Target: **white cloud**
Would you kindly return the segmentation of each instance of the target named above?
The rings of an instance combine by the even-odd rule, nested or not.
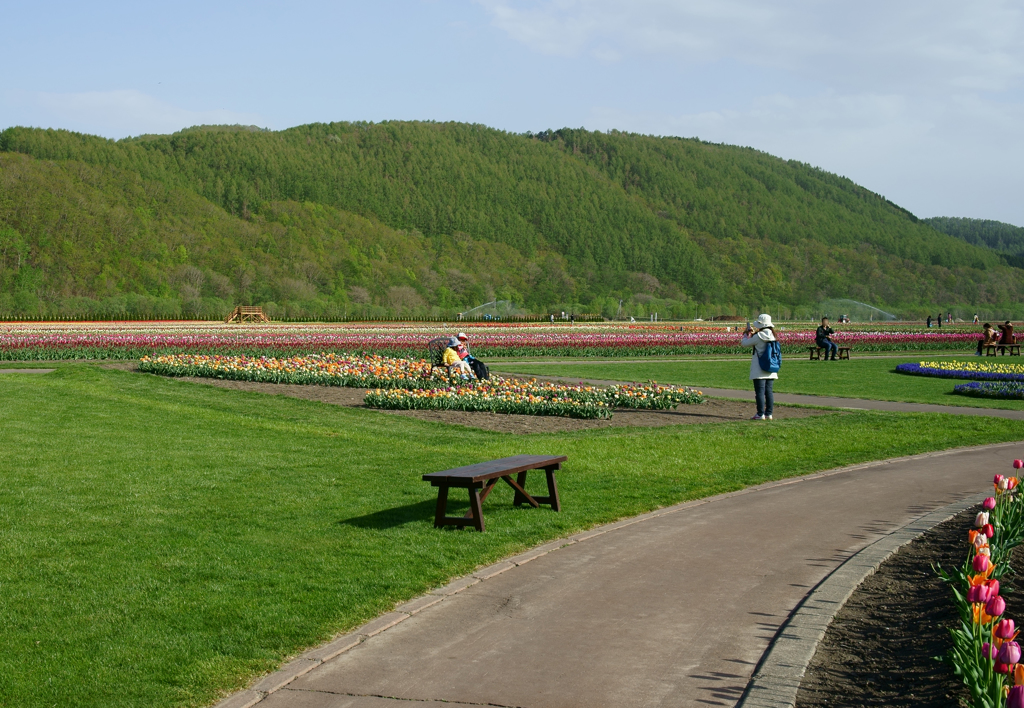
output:
[[[1018,86],[1024,76],[1024,6],[1005,0],[964,3],[957,0],[933,0],[895,3],[881,0],[867,0],[857,3],[823,3],[818,0],[635,0],[550,0],[529,3],[512,0],[477,0],[490,13],[494,25],[538,52],[569,56],[614,52],[621,57],[659,56],[687,63],[708,63],[730,58],[749,65],[780,69],[833,86],[916,89],[938,86],[999,92]]]
[[[56,120],[55,124],[61,127],[113,137],[122,137],[147,133],[169,133],[198,124],[263,124],[263,119],[255,114],[241,113],[223,109],[197,111],[184,109],[141,92],[133,90],[115,90],[71,93],[35,93],[26,98],[44,116]]]

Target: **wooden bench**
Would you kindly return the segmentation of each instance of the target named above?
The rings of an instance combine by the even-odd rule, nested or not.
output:
[[[996,343],[994,344],[983,345],[987,356],[996,356],[997,350],[1000,355],[1020,356],[1020,344],[1002,344]]]
[[[519,455],[422,475],[422,479],[439,488],[434,526],[438,528],[448,525],[461,527],[472,525],[479,531],[484,532],[484,522],[481,505],[500,479],[504,481],[515,490],[513,503],[516,507],[528,502],[534,507],[547,503],[555,512],[560,511],[560,504],[555,477],[555,473],[567,459],[567,456]],[[463,517],[448,517],[446,513],[449,487],[465,487],[469,492],[470,511]],[[548,496],[533,496],[524,491],[529,470],[545,470],[548,492]],[[512,480],[512,475],[517,475],[516,479]]]
[[[825,347],[809,346],[810,354],[810,360],[821,360],[821,354],[825,351]],[[851,347],[838,347],[838,359],[843,359],[850,360]]]

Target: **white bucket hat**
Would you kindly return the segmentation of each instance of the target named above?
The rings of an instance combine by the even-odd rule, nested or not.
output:
[[[755,323],[756,329],[762,329],[769,328],[773,329],[774,326],[772,322],[771,316],[767,314],[760,314]]]

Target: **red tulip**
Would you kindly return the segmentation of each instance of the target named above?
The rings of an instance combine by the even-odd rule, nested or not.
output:
[[[987,510],[991,510],[995,508],[996,504],[996,501],[994,497],[989,497],[984,500],[983,504],[983,508]]]
[[[1024,686],[1017,685],[1010,688],[1006,703],[1006,708],[1024,708]]]
[[[997,623],[994,630],[995,636],[1001,639],[1011,639],[1015,633],[1015,625],[1013,619],[1004,619]]]
[[[1010,668],[1007,664],[999,663],[997,662],[994,666],[994,672],[999,673],[1006,674],[1010,672]]]
[[[994,534],[994,528],[991,523],[986,523],[982,528],[982,532],[986,537],[991,538]]]
[[[1006,606],[1005,600],[1000,596],[996,595],[987,601],[985,607],[985,612],[992,617],[997,617],[1001,615],[1005,612]],[[1018,648],[1018,658],[1019,656],[1019,646]]]
[[[1014,664],[1018,663],[1021,657],[1021,648],[1015,641],[1008,641],[1003,643],[997,654],[997,659],[1000,663],[1009,664]]]
[[[988,557],[984,555],[976,555],[973,561],[972,566],[976,573],[982,573],[989,569],[990,561]]]

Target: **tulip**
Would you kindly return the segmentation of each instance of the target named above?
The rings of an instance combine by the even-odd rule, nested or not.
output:
[[[987,538],[991,538],[994,534],[994,528],[991,523],[986,523],[982,528],[982,532]]]
[[[1000,596],[997,595],[988,599],[985,605],[985,612],[992,617],[997,617],[1001,615],[1005,612],[1006,606],[1005,600]],[[1019,656],[1019,646],[1018,648],[1018,658]]]
[[[982,644],[982,656],[988,659],[995,659],[998,651],[995,646],[992,645],[987,642]]]
[[[1015,477],[1011,477],[1006,479],[1007,488],[1012,490],[1017,486],[1019,482],[1019,478]]]
[[[1024,686],[1020,685],[1010,687],[1006,702],[1006,708],[1024,708]]]
[[[980,528],[989,523],[989,512],[979,512],[976,517],[974,524],[975,527]]]
[[[994,666],[994,672],[1002,674],[1006,674],[1010,672],[1010,666],[1006,664],[997,662]]]
[[[984,583],[990,590],[992,596],[998,595],[1000,587],[998,580],[989,580]]]
[[[1004,642],[999,650],[997,656],[997,660],[1001,663],[1010,664],[1014,664],[1018,663],[1021,657],[1021,649],[1017,642],[1012,641]]]
[[[972,586],[968,588],[966,595],[966,601],[969,603],[975,603],[980,602],[979,597],[979,588],[982,586]]]
[[[972,563],[972,566],[975,572],[980,573],[987,571],[991,564],[989,558],[984,555],[976,555]]]
[[[1024,468],[1024,460],[1019,459],[1015,459],[1013,462],[1013,468],[1015,469],[1019,469]]]
[[[995,508],[996,504],[996,501],[994,497],[989,497],[984,500],[983,504],[983,508],[987,510],[991,510]]]
[[[1004,476],[1000,474],[996,474],[993,479],[993,484],[997,486],[998,486],[1000,482],[1004,479]]]
[[[996,624],[994,631],[996,637],[1006,640],[1012,639],[1015,633],[1015,622],[1011,619],[1004,619]]]

